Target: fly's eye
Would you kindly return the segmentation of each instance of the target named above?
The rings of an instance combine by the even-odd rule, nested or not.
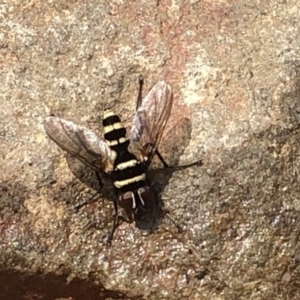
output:
[[[127,192],[119,196],[119,200],[120,206],[124,208],[124,209],[128,211],[132,210],[136,208],[136,204],[135,197],[133,192]]]

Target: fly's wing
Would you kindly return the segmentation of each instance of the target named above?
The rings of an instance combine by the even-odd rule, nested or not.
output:
[[[111,172],[116,155],[115,151],[111,150],[105,139],[99,137],[92,131],[87,128],[66,120],[54,116],[50,116],[45,119],[44,128],[49,137],[58,145],[63,149],[81,161],[88,166],[97,171],[102,170],[106,172]]]
[[[133,120],[131,131],[129,136],[130,142],[129,150],[142,160],[148,160],[148,164],[150,164],[161,139],[165,127],[171,112],[173,101],[173,96],[171,88],[165,81],[159,81],[149,92],[140,105]],[[139,157],[140,154],[143,157]]]
[[[190,119],[185,117],[180,119],[176,123],[172,121],[172,126],[167,128],[166,128],[159,146],[159,151],[161,155],[165,161],[169,166],[175,167],[179,166],[180,159],[188,145],[190,141],[191,137],[192,125]],[[151,168],[154,169],[163,168],[163,165],[156,155],[151,164]],[[184,164],[188,164],[190,162],[185,160]]]

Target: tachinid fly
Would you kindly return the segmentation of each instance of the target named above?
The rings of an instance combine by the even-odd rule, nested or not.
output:
[[[156,154],[166,168],[167,165],[161,156],[158,151],[158,146],[170,115],[173,102],[173,97],[171,87],[164,81],[159,81],[149,92],[146,97],[142,100],[142,88],[143,82],[141,78],[136,114],[133,119],[132,126],[129,135],[126,134],[126,130],[123,126],[119,117],[110,111],[105,111],[103,120],[104,136],[103,139],[87,128],[66,120],[53,116],[47,117],[44,123],[44,128],[49,137],[63,149],[75,157],[94,170],[101,186],[101,176],[109,177],[112,181],[115,189],[116,196],[114,200],[115,213],[114,220],[114,226],[107,241],[111,242],[114,231],[118,224],[118,204],[129,213],[133,213],[134,217],[145,205],[146,201],[152,201],[152,193],[147,173],[153,157]]]

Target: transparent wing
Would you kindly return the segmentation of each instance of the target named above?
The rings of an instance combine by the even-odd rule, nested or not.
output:
[[[188,145],[190,141],[191,137],[192,125],[190,119],[186,118],[181,118],[174,124],[170,128],[166,128],[163,136],[159,146],[159,151],[161,155],[165,161],[168,165],[174,167],[179,166],[180,159]],[[151,162],[151,169],[163,168],[163,166],[161,162],[156,155]],[[187,160],[183,163],[189,163]]]
[[[160,142],[160,141],[171,111],[173,102],[173,96],[171,88],[165,81],[159,81],[149,92],[140,105],[133,120],[131,131],[129,137],[131,142],[130,145],[130,151],[136,154],[143,149],[145,153],[144,154],[148,159],[150,163]]]
[[[48,116],[44,122],[44,128],[49,137],[58,145],[63,149],[81,161],[88,166],[97,171],[101,169],[107,172],[111,171],[116,155],[115,151],[111,150],[105,139],[99,137],[92,131],[87,128],[66,120],[53,116]]]

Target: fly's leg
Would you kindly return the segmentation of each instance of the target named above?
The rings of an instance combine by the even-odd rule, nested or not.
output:
[[[185,169],[186,168],[196,166],[202,166],[203,162],[202,164],[202,160],[198,160],[200,161],[196,161],[189,164],[177,166],[167,166],[168,169],[176,171],[177,170]]]
[[[159,151],[158,150],[157,148],[154,153],[150,156],[152,157],[148,157],[147,163],[146,163],[149,168],[150,163],[151,165],[152,159],[154,154],[156,154],[161,162],[163,164],[164,168],[169,168],[169,166],[163,158]],[[146,143],[143,147],[145,151],[150,153],[152,152],[153,144],[151,143]],[[150,149],[150,150],[148,149],[149,147]]]
[[[138,95],[137,99],[136,110],[140,107],[142,100],[142,92],[144,83],[144,79],[142,75],[140,75],[139,78],[139,88]]]
[[[165,169],[166,168],[171,169],[175,171],[176,170],[178,170],[194,166],[200,166],[202,165],[202,161],[200,160],[189,164],[178,166],[171,166],[166,163],[162,156],[159,152],[160,151],[156,150],[155,153],[159,159],[162,163]]]
[[[178,170],[194,166],[198,165],[199,166],[203,165],[201,160],[188,164],[179,166],[172,166],[168,165],[158,150],[157,148],[155,151],[155,153],[163,165],[165,169],[166,168],[176,171],[174,170]],[[151,143],[147,143],[144,147],[146,150],[147,148],[147,147],[151,146]],[[148,159],[148,167],[150,163],[151,163],[152,159]]]
[[[99,187],[97,191],[87,200],[75,206],[75,211],[78,212],[78,210],[87,205],[97,201],[96,195],[99,194],[103,186],[103,185],[102,181],[98,172],[95,172],[96,174],[97,179],[99,183]]]
[[[123,218],[118,215],[118,210],[117,197],[115,197],[114,200],[114,208],[115,212],[113,216],[114,221],[113,222],[113,226],[110,232],[109,233],[107,241],[107,246],[111,246],[111,245],[115,231],[120,224],[120,220]]]
[[[177,225],[177,223],[170,215],[170,214],[168,210],[165,210],[161,208],[161,210],[163,217],[167,218],[177,229],[178,233],[182,233],[182,229],[178,223]]]
[[[161,161],[164,167],[165,168],[169,168],[169,166],[165,161],[159,151],[156,149],[155,153],[158,157],[160,161]]]

